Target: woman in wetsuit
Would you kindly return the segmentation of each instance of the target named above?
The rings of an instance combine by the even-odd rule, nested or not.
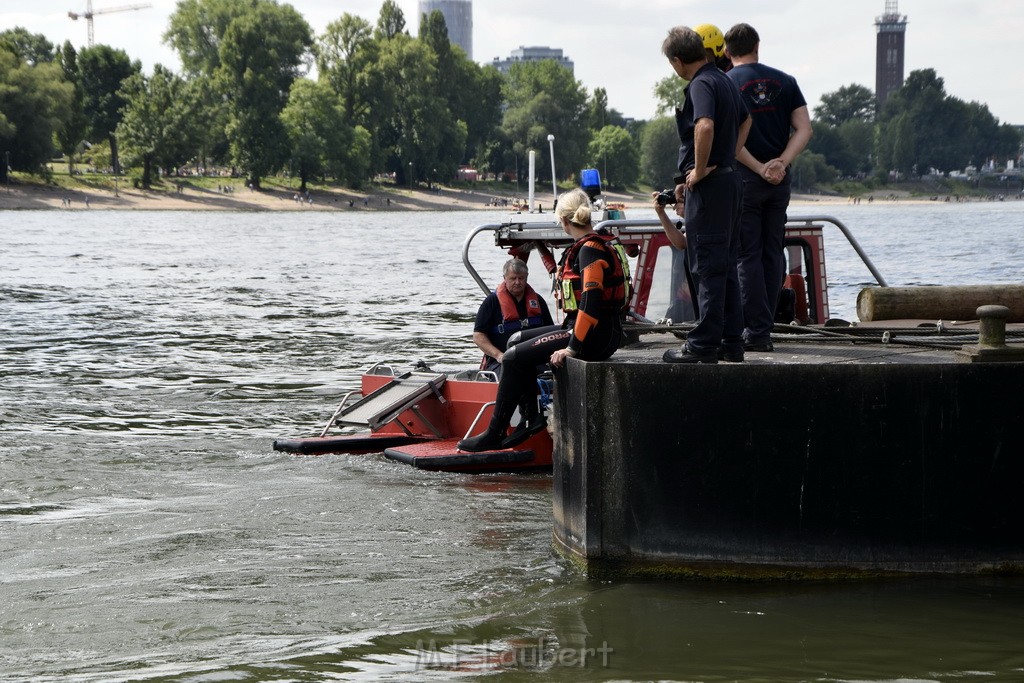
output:
[[[560,368],[568,355],[589,361],[599,361],[609,358],[618,347],[622,337],[622,319],[628,294],[628,264],[623,249],[614,238],[593,232],[590,201],[584,191],[577,189],[560,195],[554,211],[564,230],[575,242],[565,253],[558,270],[556,293],[559,305],[566,315],[563,325],[538,328],[511,339],[502,361],[502,372],[492,417],[487,430],[479,435],[459,441],[457,448],[464,451],[477,452],[513,447],[545,426],[545,419],[536,409],[535,401],[537,366],[548,362]],[[505,439],[505,433],[515,409],[521,402],[527,409],[521,424]]]

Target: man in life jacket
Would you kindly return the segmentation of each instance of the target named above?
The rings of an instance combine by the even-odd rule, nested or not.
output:
[[[529,272],[527,263],[514,257],[503,265],[503,281],[496,290],[485,298],[478,310],[474,327],[473,340],[485,355],[480,368],[500,374],[502,360],[509,338],[520,330],[552,325],[553,321],[545,300],[537,294],[527,282]]]

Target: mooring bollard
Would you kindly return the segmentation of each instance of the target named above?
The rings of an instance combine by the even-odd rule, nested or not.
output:
[[[1019,362],[1024,361],[1024,347],[1019,346],[1011,347],[1006,345],[1006,326],[1010,313],[1010,309],[1002,305],[984,305],[977,308],[976,312],[979,320],[979,341],[977,345],[965,346],[955,352],[957,362]]]
[[[985,305],[977,308],[977,313],[979,320],[979,329],[980,333],[979,346],[1000,348],[1005,347],[1006,331],[1006,322],[1011,311],[1008,307],[1000,305]]]

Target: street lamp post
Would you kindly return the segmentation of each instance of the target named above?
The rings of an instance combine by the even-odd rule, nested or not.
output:
[[[412,176],[412,172],[413,164],[410,160],[410,162],[408,162],[409,172],[409,187],[410,191],[412,191],[413,181]]]
[[[553,196],[553,201],[557,203],[557,191],[556,178],[554,154],[554,148],[553,146],[555,138],[553,134],[549,134],[547,138],[549,146],[551,161]]]
[[[10,155],[10,151],[5,151],[5,176],[7,191],[8,194],[10,194],[10,179],[11,169],[9,159]]]

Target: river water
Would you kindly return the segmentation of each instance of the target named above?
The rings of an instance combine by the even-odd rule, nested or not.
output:
[[[468,475],[421,472],[376,455],[300,457],[271,451],[273,438],[316,434],[362,369],[379,360],[403,366],[422,359],[439,369],[470,368],[479,358],[469,338],[480,291],[461,266],[461,243],[471,226],[502,219],[499,213],[0,212],[0,681],[275,681],[488,679],[506,681],[957,681],[1024,680],[1024,579],[985,578],[786,585],[588,581],[552,554],[550,475]],[[890,284],[1022,282],[1024,202],[1001,203],[795,207],[791,214],[828,213],[846,221]],[[872,277],[835,230],[826,234],[833,316],[855,319],[855,292]],[[496,280],[504,256],[481,239],[471,254],[481,273]]]

